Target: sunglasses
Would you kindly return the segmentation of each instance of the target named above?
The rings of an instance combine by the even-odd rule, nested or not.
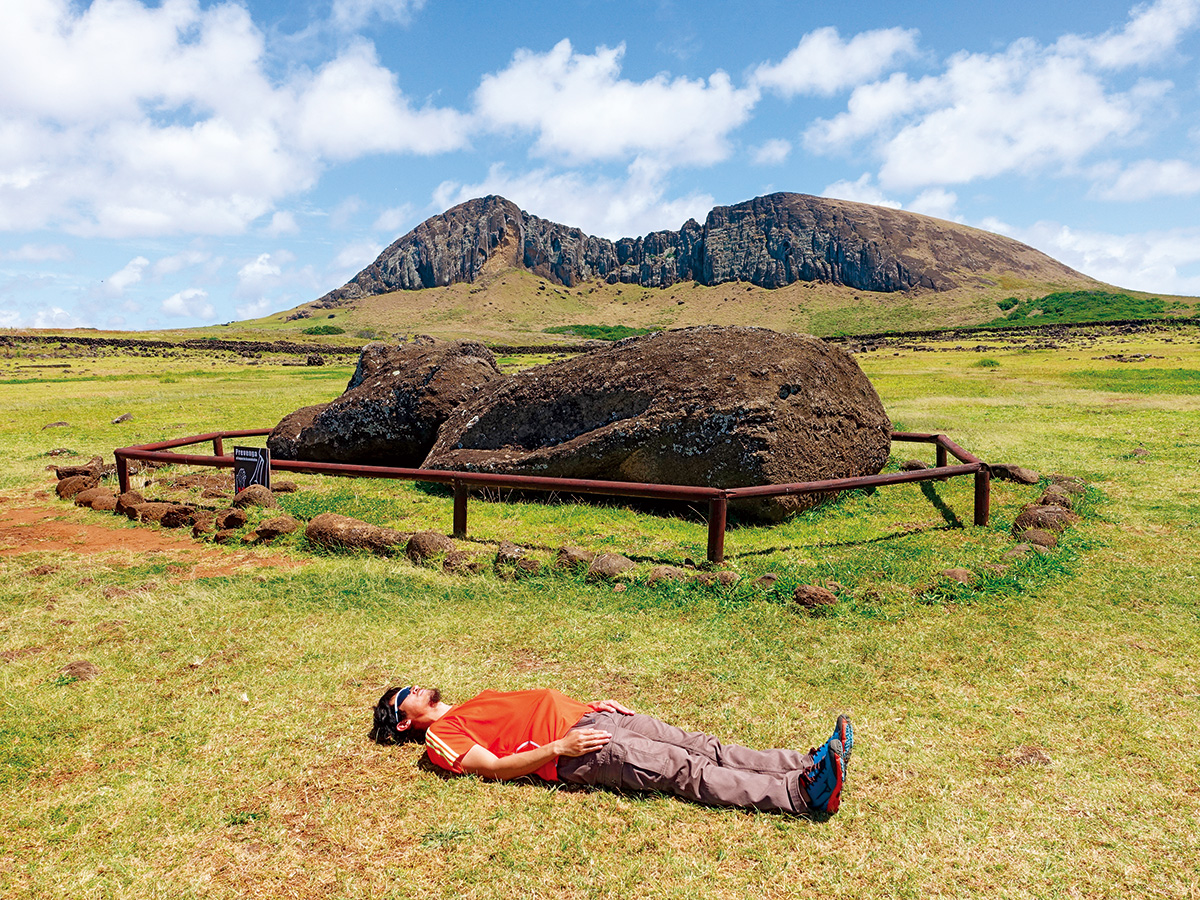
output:
[[[409,695],[418,686],[412,685],[399,690],[393,695],[392,707],[396,723],[402,722],[408,717],[402,714],[399,707]]]

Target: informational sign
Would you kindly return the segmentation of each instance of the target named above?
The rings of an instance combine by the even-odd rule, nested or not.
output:
[[[235,492],[239,492],[251,485],[258,484],[270,489],[270,452],[268,448],[234,447],[234,476]]]

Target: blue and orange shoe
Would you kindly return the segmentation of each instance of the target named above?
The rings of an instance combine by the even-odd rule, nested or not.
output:
[[[832,814],[837,812],[840,806],[840,795],[844,780],[845,772],[843,754],[843,746],[840,740],[833,738],[813,754],[813,765],[801,774],[801,782],[806,788],[812,807],[816,810]]]
[[[843,714],[838,716],[835,727],[830,739],[840,741],[842,746],[842,760],[845,773],[848,774],[854,741],[852,724],[850,719],[847,715]]]

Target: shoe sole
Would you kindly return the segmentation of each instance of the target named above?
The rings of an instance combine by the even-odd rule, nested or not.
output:
[[[853,744],[853,726],[848,716],[843,714],[837,717],[834,734],[841,741],[842,749],[843,766],[847,774],[851,759]]]
[[[835,739],[829,742],[829,757],[833,766],[835,775],[835,785],[825,805],[825,811],[830,814],[836,813],[840,807],[840,795],[844,780],[845,772],[845,766],[843,754],[843,747],[840,741]]]

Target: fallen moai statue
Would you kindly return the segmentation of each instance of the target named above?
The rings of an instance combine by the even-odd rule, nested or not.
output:
[[[438,429],[453,410],[486,383],[504,378],[491,352],[482,344],[474,341],[443,342],[424,337],[393,347],[378,342],[366,345],[344,395],[329,403],[305,407],[282,419],[266,441],[273,458],[400,467],[417,467],[434,443]]]
[[[756,328],[703,326],[627,339],[612,346],[489,382],[450,414],[422,468],[636,482],[729,487],[800,482],[876,474],[884,467],[890,448],[891,424],[872,385],[849,354],[819,339]],[[733,510],[760,520],[775,521],[821,501],[815,494],[740,501]]]

